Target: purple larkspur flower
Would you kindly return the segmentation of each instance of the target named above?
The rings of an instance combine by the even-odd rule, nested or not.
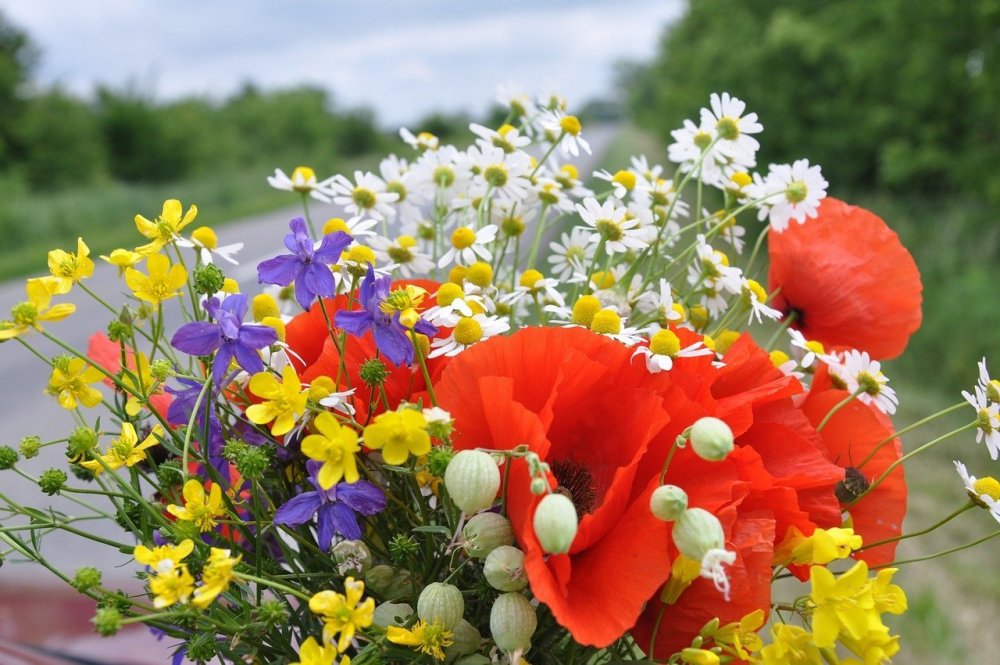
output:
[[[406,333],[406,328],[399,320],[399,312],[395,312],[391,315],[381,310],[381,305],[389,295],[391,288],[391,280],[389,276],[377,277],[370,263],[367,273],[359,289],[359,302],[363,308],[358,311],[338,311],[335,316],[336,325],[351,334],[359,337],[371,330],[377,349],[395,365],[412,364],[414,356],[414,348],[411,340]],[[413,327],[416,332],[432,337],[437,333],[437,328],[428,322],[421,320]]]
[[[305,220],[299,216],[290,221],[289,225],[291,232],[284,237],[284,244],[291,254],[284,254],[262,262],[257,266],[259,283],[265,283],[286,286],[294,282],[295,299],[307,311],[316,297],[333,297],[336,290],[336,283],[328,266],[338,262],[343,251],[352,241],[352,237],[341,230],[324,236],[317,248],[307,230]]]
[[[381,511],[386,507],[386,496],[376,485],[361,479],[354,483],[341,482],[324,491],[319,485],[316,475],[323,463],[311,461],[306,464],[310,474],[310,481],[316,489],[297,495],[279,507],[274,516],[274,523],[294,527],[304,524],[317,515],[318,545],[322,551],[328,552],[335,534],[355,541],[363,536],[357,519],[357,515],[369,516]]]
[[[180,327],[171,340],[171,345],[185,353],[198,356],[207,356],[215,352],[212,368],[214,382],[217,387],[221,385],[227,373],[231,360],[235,358],[238,365],[248,373],[254,374],[265,370],[258,351],[269,346],[277,341],[277,332],[269,326],[243,323],[248,307],[246,294],[228,295],[221,304],[216,298],[210,298],[204,304],[204,308],[215,321],[194,321]]]
[[[207,451],[209,462],[227,483],[229,478],[229,462],[222,456],[225,443],[221,425],[214,407],[216,393],[210,386],[202,397],[204,382],[177,376],[178,381],[182,384],[183,388],[166,387],[166,391],[174,396],[166,415],[167,422],[173,425],[185,426],[189,423],[197,405],[198,409],[194,419],[195,431],[200,439],[207,429]]]

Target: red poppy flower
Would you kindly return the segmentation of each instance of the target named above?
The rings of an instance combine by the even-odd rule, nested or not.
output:
[[[901,457],[903,452],[899,438],[890,438],[895,434],[892,424],[884,414],[858,401],[852,401],[833,415],[820,432],[827,458],[842,469],[842,482],[837,487],[837,493],[845,507],[874,480],[882,475],[890,465]],[[907,499],[907,488],[903,465],[898,465],[890,475],[869,493],[846,509],[850,524],[866,545],[897,537],[901,534]],[[848,396],[847,392],[839,390],[816,390],[816,384],[802,406],[802,410],[814,425],[818,425],[835,405]],[[857,553],[854,558],[866,561],[870,566],[880,565],[894,561],[897,540]],[[865,461],[877,446],[881,446],[869,461]]]
[[[104,332],[96,332],[88,340],[87,356],[93,363],[111,373],[116,374],[121,373],[121,344],[112,341]],[[171,395],[161,389],[149,396],[149,407],[164,418],[173,399]],[[130,370],[135,370],[135,355],[130,346],[125,345],[126,364]],[[106,377],[102,382],[114,389],[114,382]]]
[[[807,337],[832,347],[847,347],[866,351],[875,359],[898,357],[921,322],[922,284],[913,258],[882,219],[866,210],[827,196],[819,207],[818,217],[801,225],[793,224],[782,233],[769,230],[770,290],[779,291],[771,304],[786,314],[795,313],[793,325]]]

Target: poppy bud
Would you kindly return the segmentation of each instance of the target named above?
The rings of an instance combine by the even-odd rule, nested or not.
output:
[[[725,539],[723,528],[717,517],[702,508],[692,508],[686,510],[676,521],[673,528],[673,540],[680,553],[692,560],[701,562],[709,551],[715,549],[724,549]]]
[[[438,622],[449,630],[455,627],[462,619],[465,607],[461,591],[453,585],[435,582],[425,587],[418,598],[417,605],[417,614],[420,619],[429,623]]]
[[[474,558],[484,558],[496,548],[505,545],[512,545],[514,541],[513,529],[509,520],[501,515],[491,512],[479,513],[471,518],[463,529],[464,547],[467,554]]]
[[[563,494],[553,493],[547,495],[541,500],[536,508],[533,520],[533,527],[543,549],[547,552],[553,554],[563,554],[569,551],[578,529],[578,519],[576,509],[571,500]]]
[[[531,638],[537,627],[537,621],[536,610],[525,597],[518,593],[506,593],[499,596],[494,603],[490,615],[490,630],[495,643],[503,651],[509,653],[517,651],[525,651],[530,648]]]
[[[662,485],[652,492],[650,499],[650,509],[654,516],[664,521],[673,521],[678,519],[687,508],[688,498],[683,489],[674,485]]]
[[[486,558],[484,565],[484,574],[487,581],[493,588],[504,592],[519,591],[527,585],[527,581],[524,570],[524,552],[515,547],[506,545],[494,549]]]
[[[491,456],[485,452],[473,450],[464,450],[457,453],[448,464],[444,476],[444,483],[452,500],[465,514],[473,514],[491,507],[500,487],[501,480],[498,466]]]
[[[694,423],[690,431],[690,439],[693,450],[701,458],[710,461],[721,461],[731,452],[734,446],[734,439],[732,431],[726,423],[718,418],[704,417]]]

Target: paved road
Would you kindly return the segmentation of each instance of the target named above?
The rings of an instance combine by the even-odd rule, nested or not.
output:
[[[43,393],[49,375],[41,362],[16,342],[0,344],[0,420],[3,424],[0,441],[16,448],[21,438],[27,435],[38,435],[45,441],[65,437],[74,425],[69,413],[57,406],[52,398]],[[250,293],[256,293],[256,264],[278,252],[290,218],[301,213],[293,207],[227,224],[219,230],[220,244],[243,241],[245,246],[239,257],[240,267],[228,271]],[[72,571],[81,566],[92,565],[101,569],[107,584],[138,590],[130,557],[83,538],[60,532],[45,537],[43,551],[53,564],[64,571]],[[68,320],[47,326],[55,335],[77,348],[84,349],[91,334],[104,328],[110,313],[84,294],[75,294],[70,298],[79,308]],[[13,565],[9,562],[0,571],[0,596],[0,618],[11,619],[10,594],[23,584],[31,587],[33,596],[43,593],[54,593],[66,587],[48,572],[33,565]],[[94,275],[86,284],[112,304],[122,303],[126,290],[114,267],[97,259]],[[617,134],[616,126],[596,126],[584,132],[593,149],[593,156],[575,161],[584,177],[594,168]],[[37,505],[42,496],[36,486],[9,471],[0,473],[0,491],[16,501]],[[42,455],[19,466],[33,476],[50,467],[64,468],[64,447],[60,445],[43,449]],[[0,312],[24,298],[23,279],[0,284]],[[87,529],[96,534],[123,542],[130,542],[118,525],[93,521]],[[30,341],[45,355],[59,354],[58,347],[36,334],[30,334]],[[81,508],[57,496],[50,502],[53,508],[74,516],[82,514]],[[341,213],[335,207],[319,204],[310,207],[313,218],[320,221]],[[38,256],[39,274],[45,269],[45,256]],[[150,212],[158,202],[150,202]]]

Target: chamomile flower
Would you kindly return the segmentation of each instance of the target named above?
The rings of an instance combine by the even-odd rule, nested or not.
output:
[[[579,172],[577,168],[571,164],[563,164],[558,170],[552,173],[552,177],[559,183],[562,188],[563,192],[572,197],[579,199],[594,195],[593,191],[585,187],[579,177]]]
[[[663,218],[670,214],[669,222],[674,222],[681,218],[689,217],[689,207],[687,203],[679,199],[672,180],[659,178],[650,181],[640,178],[633,193],[633,202],[636,207],[641,207],[656,213],[658,217]]]
[[[724,92],[720,95],[714,92],[710,98],[710,109],[701,108],[701,127],[713,127],[719,138],[718,149],[735,163],[748,168],[755,165],[755,154],[759,147],[759,142],[750,135],[762,132],[763,127],[757,120],[757,113],[744,114],[747,105],[741,100]]]
[[[702,211],[703,218],[707,221],[709,230],[713,230],[713,235],[720,238],[732,247],[737,254],[742,254],[745,247],[745,241],[746,229],[736,223],[737,218],[723,210],[712,213],[706,210]]]
[[[490,224],[477,231],[468,226],[459,227],[451,234],[451,246],[445,253],[438,262],[438,267],[443,268],[453,263],[466,266],[474,263],[479,259],[486,261],[491,261],[493,256],[486,246],[496,239],[498,228],[495,224]]]
[[[548,206],[565,213],[572,212],[574,204],[563,190],[559,182],[551,177],[535,177],[531,188],[542,205]]]
[[[356,389],[352,388],[346,391],[331,392],[317,402],[321,405],[332,410],[341,412],[350,415],[354,415],[355,409],[349,402],[353,395]]]
[[[306,194],[320,201],[328,203],[332,200],[324,187],[329,181],[319,182],[312,167],[298,166],[293,171],[291,177],[285,174],[280,168],[276,168],[273,176],[268,176],[267,181],[269,185],[276,189],[287,191],[293,191]]]
[[[379,163],[379,172],[388,192],[397,194],[398,197],[394,204],[398,218],[403,224],[421,220],[422,214],[420,206],[425,202],[418,191],[412,189],[410,185],[412,178],[409,163],[393,154],[388,156]]]
[[[495,130],[476,123],[470,123],[469,128],[478,138],[476,142],[486,146],[494,146],[500,148],[507,154],[526,147],[531,144],[531,138],[521,135],[518,129],[509,124],[505,124]]]
[[[510,292],[501,297],[499,302],[512,305],[520,301],[526,296],[531,296],[535,298],[540,298],[542,301],[564,306],[564,299],[561,293],[555,288],[559,283],[556,279],[544,277],[540,271],[530,269],[523,272],[516,287]]]
[[[496,101],[503,107],[509,109],[515,118],[528,118],[534,116],[537,112],[537,108],[531,97],[512,84],[498,86]]]
[[[680,323],[684,321],[686,316],[683,304],[674,301],[673,292],[668,280],[660,278],[657,291],[650,291],[640,294],[636,304],[640,312],[647,315],[654,314],[660,326],[665,327],[671,323]]]
[[[886,385],[889,380],[882,372],[880,362],[871,359],[868,353],[855,350],[846,351],[837,363],[830,363],[830,371],[844,383],[849,392],[858,392],[857,400],[875,407],[884,413],[894,414],[899,403],[895,391]]]
[[[203,226],[194,230],[191,235],[191,240],[203,264],[213,264],[213,254],[233,265],[239,265],[238,261],[233,256],[245,246],[243,242],[219,246],[217,235],[211,227]]]
[[[358,215],[366,215],[381,221],[395,214],[392,204],[398,200],[399,194],[387,190],[385,182],[375,174],[358,171],[354,171],[354,183],[343,175],[339,174],[333,177],[329,183],[329,189],[333,196],[333,202],[344,207],[344,211]]]
[[[475,314],[470,317],[462,317],[458,320],[450,334],[444,338],[437,338],[432,341],[432,348],[427,358],[433,358],[441,356],[455,356],[476,343],[507,331],[510,327],[508,319],[484,314]]]
[[[552,272],[558,279],[565,280],[572,278],[574,274],[584,274],[593,261],[596,245],[589,242],[591,234],[586,227],[573,227],[569,233],[562,233],[559,242],[553,241],[549,243],[550,253],[548,257]]]
[[[473,184],[478,187],[477,192],[481,190],[484,196],[487,192],[492,196],[504,201],[515,201],[523,199],[526,195],[530,184],[529,177],[532,170],[531,160],[527,153],[519,150],[508,154],[503,149],[490,145],[479,144],[470,147],[460,159],[461,167],[473,174]]]
[[[976,437],[977,444],[985,439],[991,457],[995,462],[1000,456],[1000,404],[991,401],[981,385],[976,385],[974,395],[963,390],[963,396],[966,400],[977,412],[977,431]]]
[[[559,149],[562,154],[566,156],[578,157],[581,151],[591,155],[591,150],[588,142],[581,135],[582,126],[579,119],[575,116],[565,114],[558,110],[548,110],[543,112],[539,118],[538,122],[547,135],[554,137],[554,141],[558,141]]]
[[[408,235],[400,235],[393,240],[380,236],[376,236],[370,239],[369,243],[375,254],[380,264],[397,264],[399,275],[405,278],[413,278],[428,274],[435,267],[430,256],[418,249],[416,238]]]
[[[339,218],[331,218],[326,221],[322,229],[322,236],[325,236],[340,231],[347,233],[355,239],[358,239],[376,235],[376,231],[372,230],[379,224],[378,220],[367,218],[360,216],[353,216],[346,220]],[[322,244],[322,237],[313,244],[318,248]]]
[[[826,357],[824,348],[821,342],[808,340],[801,332],[793,328],[789,328],[787,331],[791,338],[791,347],[799,350],[796,355],[800,356],[797,364],[803,369],[807,369],[813,366],[817,359],[821,360]]]
[[[1000,380],[992,379],[988,371],[985,357],[978,363],[979,373],[979,383],[989,401],[993,402],[1000,403]]]
[[[773,320],[779,320],[783,314],[779,311],[766,305],[768,295],[762,286],[755,280],[742,278],[740,295],[742,304],[749,309],[750,313],[748,325],[756,319],[757,323],[762,323],[762,318],[767,318]]]
[[[613,174],[603,169],[598,171],[593,172],[593,176],[598,179],[606,181],[612,185],[614,197],[618,199],[623,200],[627,197],[629,192],[633,191],[636,187],[638,180],[635,174],[628,170],[619,170]]]
[[[648,346],[644,345],[637,346],[632,356],[633,360],[637,356],[644,356],[646,367],[649,372],[654,374],[672,369],[675,358],[711,355],[715,353],[700,341],[681,349],[681,342],[677,334],[668,329],[661,329],[650,337]]]
[[[652,183],[660,180],[664,169],[662,165],[656,164],[650,165],[648,159],[645,155],[639,155],[630,157],[631,170],[638,175],[643,182],[648,183]]]
[[[718,149],[718,134],[712,126],[697,125],[689,119],[685,119],[681,128],[670,131],[675,143],[668,145],[668,159],[672,162],[679,164],[680,171],[687,173],[697,168],[699,177],[703,182],[712,183],[719,181],[722,175],[722,170],[717,159]]]
[[[478,313],[485,313],[486,305],[483,297],[479,295],[467,295],[465,290],[459,285],[449,282],[441,285],[436,294],[437,305],[427,309],[424,314],[424,318],[436,326],[447,327],[454,327],[462,317],[471,317]]]
[[[1000,523],[1000,482],[990,476],[979,479],[969,474],[964,464],[956,460],[954,464],[959,475],[971,500],[981,507],[988,510],[995,519]]]
[[[640,331],[633,327],[625,326],[626,320],[612,307],[607,307],[595,313],[589,325],[591,331],[610,338],[628,346],[638,344],[641,340]]]
[[[740,293],[742,286],[742,271],[738,268],[730,266],[728,257],[722,252],[714,249],[706,242],[705,235],[697,236],[696,256],[689,267],[688,274],[688,282],[693,285],[704,285],[710,290],[718,292],[727,292],[733,294]]]
[[[629,215],[628,209],[617,205],[615,200],[609,198],[602,205],[593,198],[586,198],[582,205],[577,203],[576,208],[583,222],[594,229],[587,241],[596,245],[603,240],[604,250],[608,255],[627,252],[632,249],[642,250],[649,245],[648,233],[641,225],[640,219]]]
[[[422,131],[415,135],[405,127],[400,127],[399,134],[403,141],[415,149],[421,152],[430,151],[436,151],[440,145],[440,141],[438,137],[431,133]]]
[[[807,159],[796,160],[792,165],[782,164],[769,166],[769,172],[765,178],[755,173],[753,184],[746,186],[748,196],[753,199],[762,199],[758,205],[758,217],[760,221],[768,220],[771,227],[778,232],[784,231],[792,219],[801,224],[808,218],[816,218],[819,205],[825,196],[828,183],[822,176],[821,169],[818,165],[810,166]]]
[[[452,146],[446,145],[437,150],[424,152],[411,169],[410,189],[417,192],[420,196],[428,200],[435,200],[439,195],[442,200],[449,200],[467,188],[471,175],[467,169],[458,167],[459,151]]]

